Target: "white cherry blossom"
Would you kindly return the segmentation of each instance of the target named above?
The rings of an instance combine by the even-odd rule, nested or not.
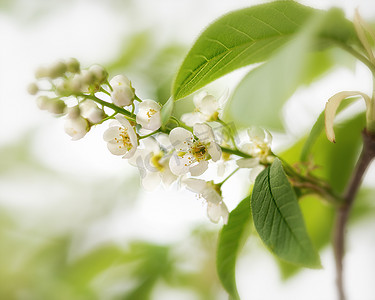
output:
[[[171,185],[178,177],[170,171],[169,162],[170,156],[165,150],[160,147],[158,142],[153,138],[147,138],[142,141],[143,148],[141,150],[139,147],[133,157],[129,159],[129,163],[137,167],[138,167],[140,173],[142,186],[147,190],[151,191],[155,189],[161,182],[167,187]]]
[[[229,214],[228,209],[226,205],[223,201],[221,193],[220,186],[213,183],[213,181],[205,181],[200,179],[192,178],[187,178],[182,181],[190,191],[197,193],[200,197],[204,198],[207,203],[207,215],[212,222],[217,223],[219,222],[220,218],[222,218],[224,224],[227,224]]]
[[[115,117],[117,121],[113,122],[108,129],[104,132],[103,139],[107,142],[107,146],[110,152],[115,155],[121,155],[125,158],[129,158],[133,156],[136,150],[138,145],[138,140],[134,128],[125,117],[118,115]]]
[[[160,114],[161,107],[158,103],[152,100],[144,100],[139,104],[138,108],[138,112],[136,116],[136,122],[141,125],[143,129],[154,131],[160,128],[161,124],[161,112]]]
[[[208,167],[208,160],[218,161],[221,156],[221,149],[215,140],[215,138],[211,127],[206,124],[194,124],[193,131],[194,135],[189,131],[181,127],[174,128],[170,133],[169,137],[172,145],[176,150],[175,154],[170,158],[170,168],[173,173],[177,175],[182,175],[190,172],[192,176],[198,176],[204,173]]]
[[[227,91],[218,99],[204,91],[194,96],[193,101],[195,106],[195,110],[191,113],[187,113],[182,115],[181,119],[185,124],[189,126],[193,126],[194,124],[212,121],[216,121],[217,119],[222,117],[223,108],[228,98],[229,91]]]
[[[134,88],[132,86],[130,81],[126,76],[122,75],[117,75],[111,79],[110,84],[113,90],[111,92],[111,97],[112,101],[115,105],[123,107],[124,106],[128,106],[132,104],[134,100],[135,96]]]
[[[186,125],[191,126],[195,124],[210,121],[216,120],[218,116],[219,103],[214,96],[210,95],[206,92],[202,92],[194,96],[193,100],[195,107],[195,111],[191,113],[187,113],[181,116],[181,121],[185,123]]]
[[[247,130],[247,134],[250,141],[240,145],[240,150],[254,157],[258,158],[260,163],[268,163],[272,162],[273,158],[271,149],[272,137],[269,132],[258,127],[253,127]]]

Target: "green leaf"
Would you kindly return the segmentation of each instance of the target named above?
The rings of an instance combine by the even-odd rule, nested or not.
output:
[[[285,174],[280,160],[276,159],[271,166],[262,171],[258,176],[255,182],[251,202],[252,213],[255,227],[259,235],[268,248],[281,259],[294,264],[301,265],[312,268],[317,268],[321,267],[319,255],[314,248],[308,235],[301,211],[299,207],[297,198]]]
[[[314,174],[321,177],[325,178],[337,194],[343,192],[353,171],[355,163],[358,157],[360,148],[362,143],[361,132],[366,127],[366,119],[364,113],[361,113],[341,123],[337,124],[335,129],[336,139],[336,143],[331,143],[327,138],[324,131],[318,138],[313,148],[314,158],[314,162],[319,166],[324,166],[324,168],[317,168]]]
[[[173,110],[174,102],[172,97],[170,97],[166,103],[163,106],[161,110],[161,116],[162,126],[167,124],[171,116]]]
[[[208,27],[199,37],[187,55],[178,72],[172,90],[173,97],[177,100],[186,96],[216,79],[232,71],[241,67],[266,60],[280,47],[290,40],[294,33],[298,31],[315,10],[292,1],[277,1],[255,6],[230,13],[222,17]]]
[[[323,203],[317,196],[313,195],[308,195],[299,200],[300,207],[305,221],[307,230],[311,239],[317,250],[322,249],[328,245],[331,240],[332,236],[332,229],[334,221],[334,208]],[[287,279],[298,272],[302,267],[294,265],[278,260],[283,280]]]
[[[307,161],[309,153],[311,152],[312,147],[323,131],[325,126],[324,121],[324,110],[319,116],[317,120],[313,126],[301,152],[300,159],[302,161]],[[341,103],[337,111],[339,113],[351,104],[356,100],[359,98],[357,97],[353,98],[348,98],[347,101]]]
[[[262,126],[272,129],[279,130],[283,130],[282,116],[281,114],[283,105],[293,94],[299,86],[310,82],[317,78],[333,66],[333,59],[330,59],[329,53],[320,52],[312,53],[311,51],[317,47],[317,42],[321,41],[316,37],[324,34],[324,41],[333,41],[337,42],[336,32],[332,30],[331,38],[326,28],[327,24],[331,24],[332,20],[338,20],[337,23],[347,24],[347,21],[340,10],[334,9],[324,13],[320,12],[316,13],[291,42],[281,48],[270,60],[261,66],[249,72],[238,85],[231,100],[229,110],[230,117],[236,121],[237,125],[247,126],[251,125]],[[316,65],[320,67],[314,73],[311,70],[311,65]],[[351,36],[351,30],[346,33],[348,40]]]
[[[251,217],[250,208],[250,196],[240,202],[236,208],[229,214],[228,224],[224,226],[219,236],[217,255],[217,269],[218,275],[225,289],[233,299],[239,299],[239,297],[236,285],[235,274],[235,267],[238,254],[249,229]]]

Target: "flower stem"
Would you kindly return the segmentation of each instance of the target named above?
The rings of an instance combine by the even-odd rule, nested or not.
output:
[[[155,131],[143,136],[139,136],[139,139],[143,139],[151,136],[157,133],[163,132],[159,129]]]
[[[338,208],[333,236],[333,241],[336,269],[336,280],[338,296],[338,300],[345,300],[346,298],[344,289],[343,274],[343,261],[345,245],[345,234],[347,223],[352,206],[366,171],[371,162],[375,157],[375,135],[364,130],[362,134],[363,140],[363,148],[357,164],[347,187],[347,189],[343,197],[342,205]]]
[[[231,173],[220,183],[217,185],[221,186],[231,177],[241,168],[237,168]]]
[[[123,115],[128,119],[134,121],[135,121],[135,115],[130,113],[130,112],[121,107],[117,106],[113,104],[100,99],[94,95],[89,95],[83,94],[81,96],[92,100],[102,105],[112,109],[113,110],[118,113]]]

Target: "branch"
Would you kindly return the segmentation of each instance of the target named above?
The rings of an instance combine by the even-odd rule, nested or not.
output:
[[[363,148],[360,156],[346,191],[343,197],[343,203],[338,209],[333,239],[336,268],[336,277],[337,288],[339,296],[339,300],[346,300],[344,289],[343,278],[343,263],[345,240],[345,234],[348,218],[355,198],[367,169],[372,161],[375,157],[375,133],[368,133],[365,129],[362,134],[363,142]]]

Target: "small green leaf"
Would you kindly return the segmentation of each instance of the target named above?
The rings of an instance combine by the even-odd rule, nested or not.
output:
[[[301,265],[312,268],[317,268],[321,267],[319,255],[314,248],[312,243],[308,235],[301,211],[299,207],[297,198],[285,174],[280,160],[276,159],[271,166],[267,168],[259,174],[255,182],[251,202],[252,213],[255,227],[259,235],[268,248],[281,259],[294,264]]]
[[[238,254],[249,229],[251,217],[250,208],[250,196],[242,200],[234,210],[229,214],[228,224],[224,226],[219,236],[217,255],[217,271],[224,288],[233,299],[239,299],[239,297],[236,285],[235,274],[235,267]]]
[[[172,97],[170,97],[166,103],[163,106],[161,110],[161,114],[162,126],[167,124],[171,116],[173,110],[174,102]]]
[[[286,43],[301,27],[315,10],[309,7],[301,5],[293,1],[277,1],[255,6],[230,13],[222,17],[212,24],[202,33],[189,52],[178,72],[173,86],[172,93],[175,100],[185,97],[214,80],[230,72],[241,67],[266,60],[280,47]]]

